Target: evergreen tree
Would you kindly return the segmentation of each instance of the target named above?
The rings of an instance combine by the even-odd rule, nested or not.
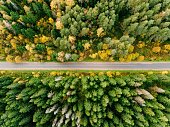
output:
[[[170,108],[170,94],[169,87],[160,83],[164,82],[169,79],[169,75],[153,74],[149,76],[148,75],[134,74],[110,77],[105,74],[101,75],[89,76],[93,73],[85,73],[84,77],[77,74],[73,76],[72,73],[50,72],[50,75],[46,73],[32,72],[32,74],[28,73],[19,74],[15,73],[11,74],[0,74],[0,113],[0,123],[2,127],[10,126],[11,127],[41,127],[39,126],[47,127],[51,126],[55,127],[62,126],[95,126],[111,126],[146,127],[163,126],[165,127],[170,126],[169,120]],[[60,76],[51,76],[58,74],[60,73]]]

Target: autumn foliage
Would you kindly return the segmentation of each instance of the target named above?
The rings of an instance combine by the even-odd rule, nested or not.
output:
[[[49,1],[45,0],[0,0],[0,59],[3,60],[19,62],[24,61],[81,61],[85,59],[89,59],[107,61],[142,61],[146,59],[148,60],[169,59],[170,47],[169,49],[170,31],[169,27],[170,23],[169,19],[170,13],[170,2],[166,0],[149,0],[151,1],[135,0],[90,0],[53,0]]]

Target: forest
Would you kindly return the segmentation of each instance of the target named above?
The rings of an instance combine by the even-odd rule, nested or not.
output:
[[[14,62],[18,63],[23,62],[46,62],[91,61],[95,62],[102,61],[114,62],[147,61],[170,61],[170,0],[0,0],[0,61]],[[60,70],[56,71],[50,70],[42,71],[22,70],[22,67],[20,71],[4,71],[0,70],[0,127],[170,127],[170,71],[129,71],[101,71],[97,70],[93,71],[82,70],[78,71],[64,71]],[[24,67],[26,64],[17,64]]]
[[[15,71],[0,71],[0,123],[1,127],[84,127],[137,127],[170,127],[170,75],[167,71],[157,72],[121,72],[108,71],[104,72],[88,72],[44,71],[21,71],[23,72]]]
[[[123,62],[136,61],[170,61],[170,0],[0,0],[0,60],[11,62],[34,61],[38,62],[49,61],[56,61],[60,62],[71,61],[119,61]]]

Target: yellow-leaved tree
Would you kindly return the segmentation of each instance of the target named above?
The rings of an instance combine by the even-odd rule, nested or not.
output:
[[[7,55],[6,60],[8,62],[13,62],[13,56],[9,55]]]
[[[76,40],[76,37],[72,36],[71,37],[70,34],[68,39],[71,44],[74,44]]]
[[[74,0],[65,0],[66,5],[70,7],[74,6],[75,4]]]
[[[170,44],[166,44],[168,45],[164,45],[164,47],[166,50],[170,50]]]
[[[22,61],[22,60],[21,56],[16,56],[15,59],[16,64],[17,63],[21,63]]]
[[[56,29],[60,30],[64,27],[61,21],[57,21],[56,24]]]
[[[16,49],[17,48],[16,41],[18,40],[12,39],[11,38],[10,42],[12,46],[13,49]]]
[[[108,77],[112,77],[113,76],[113,72],[111,71],[107,71],[106,74]]]
[[[103,35],[104,29],[102,28],[98,28],[97,31],[97,36],[99,37]]]
[[[97,57],[98,53],[93,53],[95,54],[90,54],[89,57],[93,59],[95,59]]]
[[[104,49],[103,51],[99,51],[98,54],[100,58],[100,59],[105,60],[109,59],[108,58],[108,55],[105,51]]]
[[[144,56],[140,56],[137,58],[137,62],[138,60],[139,62],[144,60],[146,58]]]
[[[84,45],[84,49],[87,50],[92,46],[88,43],[85,43]]]
[[[154,53],[159,53],[161,51],[161,47],[153,47],[152,50]]]

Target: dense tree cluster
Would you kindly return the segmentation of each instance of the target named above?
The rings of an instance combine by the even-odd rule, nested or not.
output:
[[[9,61],[19,61],[23,59],[35,61],[47,60],[58,61],[82,60],[87,57],[95,58],[98,57],[99,59],[106,60],[110,59],[119,60],[119,58],[126,58],[129,53],[129,49],[131,45],[135,45],[139,42],[143,42],[152,45],[156,43],[165,44],[170,40],[170,0],[145,0],[147,1],[139,0],[50,0],[52,1],[44,0],[1,0],[0,4],[1,34],[0,43],[3,49],[1,49],[2,55],[1,57],[5,57]],[[164,48],[162,52],[170,53],[170,51]],[[140,57],[136,55],[135,61]]]
[[[75,73],[75,74],[59,72],[51,72],[49,76],[45,73],[33,72],[30,74],[29,72],[19,75],[17,73],[9,74],[1,74],[0,79],[0,123],[1,127],[67,127],[101,127],[99,126],[106,127],[170,127],[170,86],[169,88],[170,80],[170,75],[166,75],[164,71],[162,74],[154,74],[150,72],[147,74],[120,75],[117,71],[115,76],[111,71],[105,73],[99,72],[95,74],[93,73],[88,74],[82,73]]]

